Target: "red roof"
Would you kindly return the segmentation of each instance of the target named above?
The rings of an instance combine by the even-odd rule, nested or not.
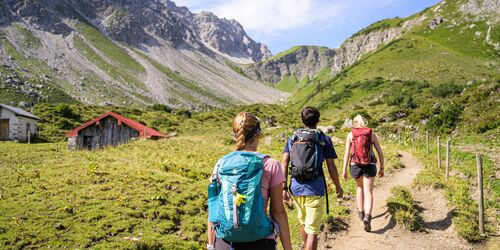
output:
[[[118,120],[120,122],[124,123],[139,132],[139,138],[145,138],[158,137],[163,138],[167,136],[158,131],[148,127],[142,124],[131,119],[126,118],[120,115],[113,112],[106,112],[100,116],[89,121],[71,131],[66,134],[67,137],[77,137],[79,131],[101,120],[106,117],[111,116]]]

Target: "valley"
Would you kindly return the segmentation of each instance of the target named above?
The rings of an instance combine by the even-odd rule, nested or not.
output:
[[[499,218],[500,92],[500,8],[498,0],[447,0],[408,16],[381,20],[354,33],[337,48],[312,45],[297,45],[275,55],[262,43],[253,40],[238,21],[219,17],[209,12],[193,12],[168,0],[126,1],[112,0],[74,0],[22,1],[0,0],[0,103],[22,108],[41,118],[37,125],[37,134],[30,144],[13,141],[0,143],[0,248],[13,249],[37,248],[118,249],[202,249],[206,243],[207,193],[208,178],[217,159],[235,149],[230,129],[232,120],[240,111],[252,112],[264,122],[259,150],[280,160],[285,139],[301,126],[300,110],[309,105],[321,110],[320,126],[330,126],[335,149],[341,158],[354,115],[362,114],[380,138],[386,158],[387,180],[381,180],[376,189],[385,198],[391,197],[392,178],[406,177],[399,188],[407,188],[422,207],[414,216],[422,216],[423,231],[411,232],[394,216],[384,212],[389,205],[385,199],[377,201],[378,229],[386,231],[370,236],[380,248],[399,249],[398,241],[404,239],[416,248],[428,248],[434,240],[451,241],[453,249],[498,249]],[[168,138],[154,141],[137,139],[128,144],[92,151],[67,149],[67,132],[108,111],[115,112],[165,134]],[[338,199],[330,195],[330,214],[324,216],[319,246],[326,248],[355,241],[363,233],[354,221],[355,182],[341,180],[346,198]],[[484,156],[486,234],[480,234],[478,223],[476,152]],[[436,167],[438,136],[441,140],[441,158],[447,140],[451,141],[451,174],[449,180],[444,179],[445,169]],[[294,249],[303,249],[296,209],[290,205],[288,212]],[[425,137],[428,132],[431,145],[427,154]],[[335,194],[334,184],[328,182],[329,193]],[[437,230],[431,222],[442,219]],[[341,173],[341,161],[337,158],[336,165]],[[433,209],[446,209],[447,213],[434,212]]]

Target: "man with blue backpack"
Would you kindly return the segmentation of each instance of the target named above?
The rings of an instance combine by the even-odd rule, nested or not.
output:
[[[301,224],[301,234],[306,250],[313,250],[317,249],[317,236],[320,232],[324,206],[326,200],[326,209],[328,214],[328,193],[325,176],[322,166],[324,161],[326,162],[329,174],[336,187],[337,196],[341,199],[343,192],[339,180],[339,176],[334,161],[337,157],[331,138],[327,136],[317,128],[320,117],[320,113],[318,109],[314,107],[305,107],[300,114],[305,128],[297,130],[288,140],[283,151],[282,163],[281,166],[286,180],[289,173],[291,177],[289,186],[285,180],[283,187],[283,200],[288,203],[291,195],[297,208],[299,221]]]

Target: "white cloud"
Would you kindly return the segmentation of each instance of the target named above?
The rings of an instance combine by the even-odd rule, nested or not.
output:
[[[245,29],[253,33],[270,35],[279,32],[288,31],[307,26],[308,25],[324,21],[333,17],[338,14],[341,7],[338,3],[343,1],[313,0],[179,0],[175,1],[178,6],[185,6],[189,7],[191,11],[197,12],[202,11],[210,11],[218,16],[230,19],[234,19],[241,23]]]
[[[217,16],[230,19],[234,19],[241,23],[246,30],[258,36],[266,36],[312,26],[321,27],[325,28],[326,26],[331,25],[342,19],[347,18],[355,12],[372,7],[381,7],[397,0],[177,0],[176,3],[181,6],[187,6],[193,11],[198,12],[203,10],[214,12]]]

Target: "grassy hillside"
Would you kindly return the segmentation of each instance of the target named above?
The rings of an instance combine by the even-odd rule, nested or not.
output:
[[[291,106],[298,107],[306,105],[320,106],[322,110],[338,116],[337,125],[354,112],[363,112],[370,116],[377,125],[392,130],[411,125],[421,129],[426,128],[435,133],[452,133],[458,126],[459,132],[455,136],[473,133],[485,134],[484,142],[494,138],[498,144],[497,136],[500,111],[498,107],[500,80],[498,52],[484,41],[489,28],[493,42],[499,42],[498,33],[498,26],[481,21],[468,20],[458,13],[456,3],[452,1],[441,6],[441,13],[435,13],[432,7],[421,13],[427,17],[422,23],[392,42],[365,56],[335,77],[325,75],[312,79],[313,83],[301,88],[290,100]],[[446,21],[433,30],[428,27],[429,22],[436,16],[444,16]],[[382,21],[369,27],[382,29],[383,23],[398,23],[400,19]]]

